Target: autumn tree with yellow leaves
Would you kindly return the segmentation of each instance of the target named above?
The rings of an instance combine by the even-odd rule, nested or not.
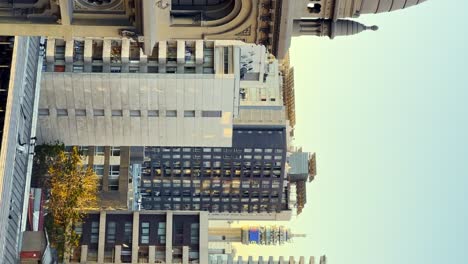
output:
[[[86,211],[96,209],[97,205],[98,178],[94,171],[90,167],[86,168],[83,164],[78,148],[74,147],[70,153],[60,151],[51,163],[48,169],[49,178],[48,180],[49,194],[48,201],[46,204],[48,213],[52,220],[52,230],[50,230],[52,241],[58,252],[61,257],[69,255],[73,248],[77,247],[79,242],[79,235],[75,232],[74,227],[82,222],[84,216]]]

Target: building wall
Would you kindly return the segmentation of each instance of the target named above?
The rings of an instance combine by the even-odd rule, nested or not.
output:
[[[11,72],[6,109],[0,158],[0,263],[15,263],[18,259],[21,242],[21,226],[23,217],[25,191],[30,180],[30,170],[32,163],[31,155],[34,151],[31,139],[35,129],[33,125],[35,95],[39,92],[36,86],[36,81],[40,72],[38,68],[39,62],[39,38],[16,37],[15,41],[11,67]]]
[[[278,213],[287,209],[287,196],[284,192],[284,168],[286,154],[285,129],[280,127],[276,128],[247,127],[234,129],[233,148],[194,148],[174,147],[170,148],[156,147],[145,147],[145,160],[142,165],[140,192],[144,209],[163,210],[202,210],[211,212]]]
[[[80,243],[71,256],[71,263],[156,263],[182,263],[186,264],[193,263],[207,263],[208,250],[203,246],[208,233],[206,213],[201,212],[153,211],[138,212],[120,211],[102,211],[98,213],[89,213],[85,219],[83,224],[76,229],[82,235]]]
[[[212,41],[171,41],[158,43],[149,57],[142,55],[139,48],[126,39],[115,40],[105,39],[92,39],[68,41],[56,39],[49,39],[47,49],[47,67],[42,79],[43,93],[40,103],[39,142],[61,141],[68,145],[145,146],[149,145],[168,146],[231,146],[232,136],[232,119],[238,115],[239,95],[239,48],[234,46],[234,42]]]
[[[229,75],[219,79],[214,75],[197,75],[191,74],[177,75],[155,74],[67,73],[46,73],[42,76],[43,94],[40,105],[40,113],[49,112],[39,117],[40,122],[38,135],[40,143],[58,140],[67,145],[143,146],[149,145],[168,146],[231,146],[232,122],[234,108],[235,79]],[[207,113],[215,113],[206,118]]]

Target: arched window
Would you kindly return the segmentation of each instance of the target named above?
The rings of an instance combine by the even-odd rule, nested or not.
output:
[[[236,0],[172,0],[171,11],[171,15],[174,20],[175,24],[188,24],[195,25],[199,24],[203,21],[212,21],[220,19],[226,16],[231,13],[234,7]]]

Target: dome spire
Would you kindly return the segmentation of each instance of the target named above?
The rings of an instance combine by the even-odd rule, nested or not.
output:
[[[351,20],[345,20],[340,19],[338,20],[333,22],[331,26],[330,38],[332,38],[342,36],[348,36],[358,34],[362,32],[363,31],[370,30],[374,31],[378,30],[378,26],[375,25],[371,26],[366,26],[358,22]]]
[[[380,28],[376,25],[372,25],[374,26],[365,26],[365,30],[369,30],[376,31]]]

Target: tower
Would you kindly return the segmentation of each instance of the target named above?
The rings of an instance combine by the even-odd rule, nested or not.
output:
[[[293,36],[311,35],[316,36],[322,37],[327,36],[331,39],[342,36],[349,36],[361,33],[362,32],[368,30],[376,31],[379,28],[376,26],[366,26],[358,22],[350,20],[341,19],[334,21],[330,19],[303,19],[294,21],[293,30]]]

